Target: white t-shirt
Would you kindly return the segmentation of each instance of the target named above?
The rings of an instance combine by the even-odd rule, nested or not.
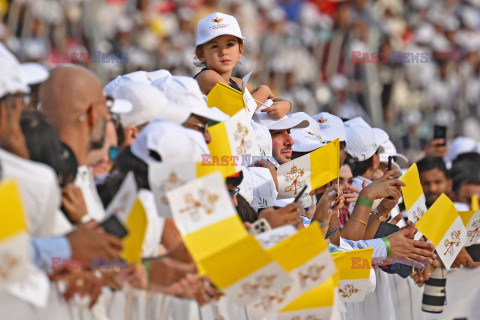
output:
[[[88,215],[93,219],[100,222],[106,217],[106,213],[100,198],[97,191],[92,172],[88,167],[84,166],[79,166],[77,171],[77,175],[74,184],[81,189],[87,208]]]
[[[2,169],[2,178],[14,178],[19,184],[24,205],[26,209],[29,221],[29,234],[33,237],[42,237],[52,235],[53,229],[53,220],[57,210],[60,206],[61,193],[58,184],[56,175],[52,168],[46,165],[36,162],[24,159],[2,149],[0,149],[0,162]]]

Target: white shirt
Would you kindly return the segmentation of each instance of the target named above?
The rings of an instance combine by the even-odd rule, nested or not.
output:
[[[93,219],[100,222],[105,219],[106,213],[100,198],[98,194],[91,169],[85,166],[79,166],[77,171],[77,175],[74,184],[81,189],[87,208],[88,215]]]
[[[23,202],[27,212],[29,223],[29,234],[33,237],[42,237],[52,235],[53,227],[53,220],[57,210],[60,206],[60,191],[57,180],[57,177],[53,169],[46,165],[36,162],[24,159],[2,149],[0,149],[0,162],[2,169],[2,178],[13,178],[18,182]]]

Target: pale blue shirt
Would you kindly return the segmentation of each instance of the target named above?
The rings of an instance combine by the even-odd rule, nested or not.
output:
[[[49,270],[52,265],[52,258],[69,259],[71,258],[71,247],[69,242],[66,237],[52,237],[48,238],[36,238],[31,240],[31,244],[33,255],[33,260],[34,264],[43,270]]]

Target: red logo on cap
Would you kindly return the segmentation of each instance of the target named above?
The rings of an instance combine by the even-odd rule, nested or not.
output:
[[[219,23],[224,19],[220,18],[214,18],[213,21],[217,23]]]
[[[321,117],[318,121],[319,123],[323,123],[327,121],[327,119],[323,119]]]

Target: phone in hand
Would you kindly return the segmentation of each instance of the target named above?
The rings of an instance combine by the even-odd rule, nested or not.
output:
[[[254,235],[255,235],[271,230],[271,226],[269,224],[266,219],[262,218],[252,223],[251,227],[248,232]]]
[[[103,227],[106,232],[115,236],[121,239],[125,237],[128,233],[128,231],[123,225],[120,221],[115,215],[111,215],[111,216],[101,223],[100,226]]]
[[[306,190],[307,189],[307,185],[305,185],[297,195],[294,199],[294,202],[298,202],[300,198],[301,198],[303,194]]]
[[[446,126],[436,125],[434,127],[434,134],[433,139],[444,139],[444,144],[442,145],[446,145],[447,128]]]
[[[387,168],[388,171],[392,170],[392,166],[393,156],[388,156],[388,163],[387,167],[388,169]]]
[[[334,228],[327,232],[325,236],[325,239],[331,239],[335,234],[338,229],[336,228],[338,227],[334,227]]]

